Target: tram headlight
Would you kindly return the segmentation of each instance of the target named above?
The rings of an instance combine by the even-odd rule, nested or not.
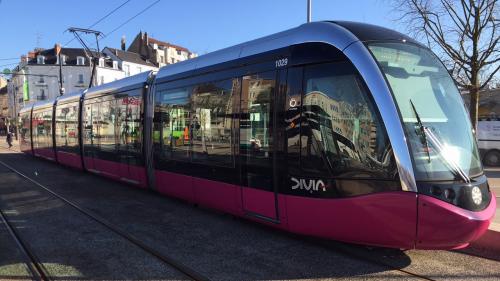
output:
[[[479,187],[478,186],[474,186],[471,191],[472,201],[475,203],[473,204],[480,205],[482,202],[482,193]]]

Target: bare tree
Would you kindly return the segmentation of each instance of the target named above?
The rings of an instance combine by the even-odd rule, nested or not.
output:
[[[470,116],[475,130],[477,126],[479,97],[479,91],[487,86],[494,78],[500,67],[500,35],[498,31],[500,24],[499,16],[500,4],[498,0],[393,0],[397,11],[401,15],[400,19],[407,25],[410,32],[419,39],[425,39],[430,48],[434,49],[439,54],[451,73],[456,83],[461,89],[470,92]]]

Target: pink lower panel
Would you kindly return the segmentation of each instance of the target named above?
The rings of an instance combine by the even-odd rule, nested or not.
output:
[[[194,202],[195,198],[193,188],[193,179],[192,177],[179,174],[162,171],[155,170],[155,178],[157,190],[161,193]]]
[[[419,194],[418,237],[416,247],[422,249],[446,249],[463,247],[480,237],[487,229],[496,212],[496,201],[495,196],[492,192],[492,198],[490,204],[485,210],[478,212],[469,211],[429,196]]]
[[[270,218],[276,219],[276,203],[275,196],[274,192],[271,192],[252,188],[246,187],[242,187],[242,195],[243,207],[245,212],[249,212],[260,215]],[[278,211],[280,215],[280,220],[282,221],[285,219],[286,215],[285,201],[283,196],[278,196],[279,201],[278,202]]]
[[[230,184],[199,178],[194,178],[192,179],[195,197],[195,202],[208,207],[221,210],[233,214],[241,214],[240,187]]]
[[[147,176],[145,167],[144,167],[129,165],[128,167],[128,171],[129,171],[128,175],[122,176],[122,177],[130,179],[137,182],[140,187],[146,188],[148,184],[147,180]]]
[[[417,208],[417,201],[416,194],[411,192],[385,192],[355,197],[339,199],[321,199],[292,196],[286,196],[288,226],[290,231],[302,234],[355,243],[398,248],[414,248],[414,244],[416,232]]]
[[[114,179],[119,179],[120,177],[120,169],[122,164],[117,162],[109,161],[95,158],[93,159],[95,170],[98,171],[104,176]]]
[[[91,157],[84,156],[83,158],[86,171],[87,170],[95,170],[94,159]]]
[[[57,158],[58,162],[64,165],[79,169],[82,169],[82,165],[80,155],[73,153],[62,151],[57,151]]]
[[[36,148],[35,150],[34,148],[35,154],[35,156],[41,157],[45,158],[49,160],[55,160],[55,156],[54,151],[52,148]]]

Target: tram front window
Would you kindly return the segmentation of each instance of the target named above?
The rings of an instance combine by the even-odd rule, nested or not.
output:
[[[392,43],[374,43],[367,45],[378,62],[391,88],[402,118],[411,149],[415,165],[415,175],[417,180],[442,180],[463,179],[480,174],[482,169],[470,121],[459,93],[448,72],[432,52],[416,45],[390,42]]]

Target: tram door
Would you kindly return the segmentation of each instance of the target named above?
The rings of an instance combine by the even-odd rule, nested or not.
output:
[[[242,200],[244,212],[251,216],[277,223],[279,222],[276,174],[274,170],[276,153],[276,145],[275,116],[274,103],[277,85],[277,71],[269,71],[246,76],[242,78],[240,109],[239,136],[240,171],[242,184]]]

